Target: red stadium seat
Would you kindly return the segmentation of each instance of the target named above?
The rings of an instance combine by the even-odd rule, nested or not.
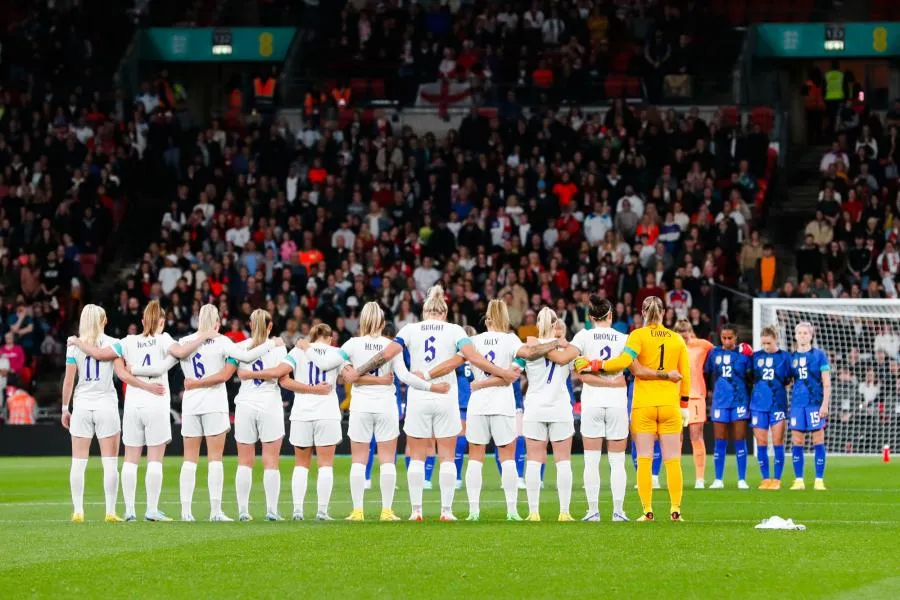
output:
[[[739,121],[739,116],[737,108],[734,106],[720,106],[720,111],[722,122],[722,126],[726,126],[733,127],[737,125]]]
[[[621,98],[625,92],[625,78],[619,75],[609,74],[604,81],[604,92],[607,99],[612,99]]]
[[[751,123],[759,126],[762,132],[766,133],[770,132],[774,124],[774,110],[768,107],[756,107],[751,112]]]
[[[373,100],[378,100],[386,98],[385,88],[385,84],[384,80],[380,79],[376,79],[371,81],[371,95]]]
[[[98,256],[95,254],[81,254],[79,258],[81,276],[85,279],[93,279],[96,274],[98,260]]]
[[[641,78],[632,76],[626,78],[625,83],[626,91],[626,95],[631,98],[638,98],[642,97],[641,84]]]

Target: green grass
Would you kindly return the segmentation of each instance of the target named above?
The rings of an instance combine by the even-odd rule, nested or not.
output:
[[[251,523],[104,523],[100,460],[92,460],[87,471],[86,524],[70,524],[68,458],[8,458],[0,460],[0,588],[15,597],[251,597],[377,598],[424,597],[558,598],[563,597],[699,597],[886,598],[900,595],[900,466],[873,458],[830,458],[826,492],[734,490],[733,457],[729,457],[728,490],[686,490],[683,508],[687,523],[558,523],[553,466],[548,467],[541,523],[508,523],[494,463],[486,464],[480,523],[438,523],[439,492],[425,492],[426,523],[379,523],[380,495],[377,486],[366,494],[367,523],[264,522],[260,464],[255,471],[251,507],[257,519]],[[331,512],[338,519],[350,511],[347,477],[350,459],[338,458]],[[167,458],[161,507],[171,515],[178,515],[178,457]],[[807,524],[806,532],[755,531],[753,524],[775,514]],[[207,516],[206,468],[200,465],[193,511],[198,518]],[[577,518],[585,513],[580,457],[576,457],[572,512]],[[226,461],[225,511],[235,518],[234,460]],[[409,516],[404,468],[400,467],[395,507],[400,516]],[[283,460],[282,514],[290,515],[290,459]],[[640,511],[630,463],[627,512],[634,518]],[[608,466],[603,459],[601,512],[609,517]],[[315,515],[315,471],[312,472],[305,514]],[[458,491],[455,509],[458,516],[467,515],[466,491]],[[139,473],[138,512],[143,514],[143,465]],[[658,510],[668,508],[665,490],[656,492]],[[684,481],[693,482],[689,457]],[[524,492],[520,492],[520,512],[525,513]]]

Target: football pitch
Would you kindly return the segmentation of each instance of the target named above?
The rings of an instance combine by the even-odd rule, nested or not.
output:
[[[555,470],[548,465],[539,523],[508,523],[495,463],[485,464],[480,522],[438,523],[439,491],[425,491],[425,523],[380,523],[377,466],[373,474],[373,489],[366,492],[366,523],[343,522],[350,509],[347,456],[337,458],[331,509],[335,522],[265,522],[260,464],[255,468],[251,508],[256,520],[250,523],[103,523],[102,472],[99,459],[92,458],[87,471],[85,524],[69,523],[68,458],[0,458],[0,587],[5,597],[124,597],[129,598],[206,597],[420,598],[701,597],[900,598],[900,464],[883,464],[879,458],[829,457],[826,492],[808,490],[791,492],[788,463],[783,491],[736,490],[733,457],[729,456],[725,490],[686,490],[683,505],[686,522],[620,523],[556,523]],[[161,509],[177,518],[179,457],[166,460]],[[807,525],[807,531],[757,531],[752,526],[775,514]],[[205,464],[200,463],[193,510],[198,519],[208,516]],[[586,508],[581,482],[581,456],[575,456],[572,515],[580,519]],[[226,459],[225,513],[235,518],[234,458]],[[395,511],[404,519],[410,514],[403,466],[399,462]],[[289,518],[291,459],[282,461],[281,514]],[[631,464],[625,509],[632,519],[640,515]],[[602,466],[601,514],[609,519],[608,468],[605,457]],[[315,515],[315,468],[310,474],[305,514]],[[469,511],[464,489],[456,492],[455,513],[463,519]],[[655,507],[661,517],[669,509],[665,489],[656,491]],[[144,464],[139,471],[138,514],[144,514]],[[694,482],[690,457],[685,457],[685,482]],[[526,514],[525,491],[520,491],[520,514]],[[750,460],[751,486],[760,483]]]

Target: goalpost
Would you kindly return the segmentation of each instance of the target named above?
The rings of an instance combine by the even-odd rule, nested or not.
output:
[[[778,332],[779,347],[789,351],[794,351],[794,328],[799,322],[808,321],[814,326],[813,345],[826,352],[831,366],[832,393],[826,440],[830,453],[861,455],[881,454],[885,445],[896,451],[900,442],[900,329],[900,300],[841,299],[753,299],[753,348],[759,350],[761,330],[770,325]],[[790,434],[788,430],[786,444],[790,445]]]

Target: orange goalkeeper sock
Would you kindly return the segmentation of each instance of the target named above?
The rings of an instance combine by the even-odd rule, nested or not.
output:
[[[652,512],[652,495],[653,491],[652,482],[652,457],[647,457],[639,456],[637,460],[637,477],[638,491],[644,513]]]
[[[664,461],[666,471],[667,485],[670,497],[672,511],[680,511],[683,491],[683,477],[680,457],[668,459]]]
[[[703,480],[705,475],[706,455],[707,457],[705,442],[702,438],[698,440],[692,440],[692,446],[695,469],[695,480]]]

